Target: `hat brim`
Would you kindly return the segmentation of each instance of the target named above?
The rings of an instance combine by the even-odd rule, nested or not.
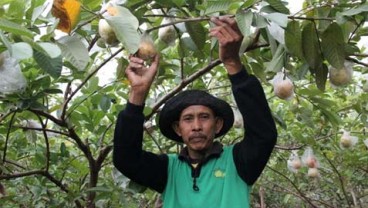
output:
[[[166,103],[159,114],[159,127],[162,134],[166,137],[172,140],[183,143],[182,138],[174,132],[173,126],[174,122],[178,121],[181,113],[184,109],[192,105],[203,105],[208,107],[213,110],[216,116],[223,118],[223,125],[221,130],[215,136],[215,138],[219,137],[226,134],[233,125],[234,121],[234,115],[231,106],[225,101],[221,99],[217,98],[210,94],[204,91],[198,90],[188,90],[180,93],[169,100]]]

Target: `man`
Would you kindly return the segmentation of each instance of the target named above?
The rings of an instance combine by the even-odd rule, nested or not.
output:
[[[130,63],[126,70],[131,86],[127,107],[119,114],[115,131],[113,161],[118,170],[134,181],[162,193],[163,204],[164,208],[201,208],[205,207],[216,208],[242,208],[250,206],[249,197],[251,187],[264,169],[276,142],[277,132],[262,88],[256,77],[248,74],[242,65],[238,54],[241,42],[243,38],[234,19],[227,17],[211,18],[211,20],[216,26],[210,29],[210,36],[219,39],[219,56],[227,71],[232,87],[233,94],[243,118],[245,130],[244,139],[234,145],[224,146],[214,139],[227,133],[233,124],[234,118],[232,110],[229,104],[203,91],[197,90],[190,90],[182,92],[169,100],[163,108],[159,116],[159,127],[164,136],[175,141],[182,142],[187,146],[178,154],[166,154],[158,155],[142,150],[143,128],[144,118],[143,111],[145,100],[152,83],[158,67],[159,57],[156,56],[150,67],[146,68],[143,64],[143,60],[136,57],[130,57]]]

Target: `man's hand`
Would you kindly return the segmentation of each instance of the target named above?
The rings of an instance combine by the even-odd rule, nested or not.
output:
[[[156,55],[151,65],[147,68],[144,64],[144,60],[134,56],[130,56],[130,62],[128,66],[125,71],[125,72],[130,83],[131,88],[129,98],[129,102],[138,105],[143,105],[152,84],[157,71],[159,63],[159,55]]]
[[[210,19],[216,26],[210,29],[210,36],[218,39],[219,45],[219,58],[223,63],[229,74],[234,74],[241,70],[242,65],[240,60],[239,53],[243,37],[242,33],[239,29],[235,19],[228,16],[221,16],[219,17],[214,17]]]

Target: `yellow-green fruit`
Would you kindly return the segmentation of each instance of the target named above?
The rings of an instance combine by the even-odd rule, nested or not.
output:
[[[113,29],[108,23],[105,19],[100,19],[99,24],[99,34],[101,37],[108,45],[113,46],[118,44],[119,42]]]
[[[342,67],[344,68],[339,69],[331,67],[329,71],[329,79],[332,84],[336,86],[342,86],[347,84],[351,81],[352,77],[352,70],[347,67]]]
[[[157,53],[157,51],[152,41],[143,39],[144,40],[141,40],[137,54],[138,57],[142,59],[147,60],[152,59]]]

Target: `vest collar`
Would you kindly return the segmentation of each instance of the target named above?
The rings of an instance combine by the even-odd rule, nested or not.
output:
[[[183,160],[191,164],[194,163],[198,163],[203,164],[205,163],[212,158],[215,158],[220,156],[223,151],[223,146],[220,142],[216,141],[215,141],[212,146],[212,148],[208,151],[203,159],[199,161],[197,160],[191,159],[188,153],[188,147],[183,148],[180,152],[179,155],[179,159],[182,160]]]

